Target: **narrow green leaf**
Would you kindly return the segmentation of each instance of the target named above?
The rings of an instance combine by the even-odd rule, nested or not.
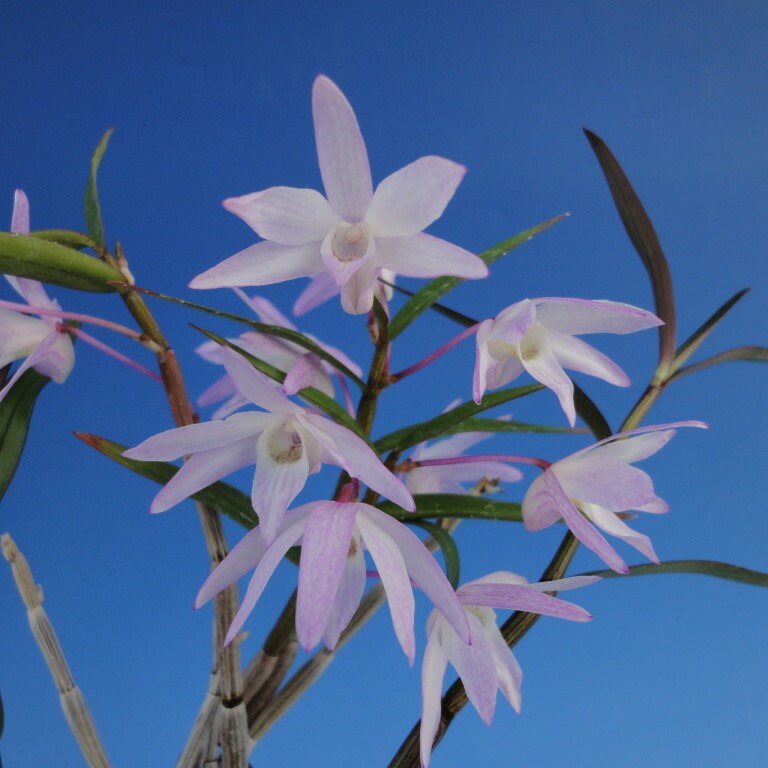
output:
[[[300,390],[298,395],[322,410],[336,421],[354,432],[368,442],[356,421],[337,403],[331,398],[317,389],[308,387]],[[247,360],[258,370],[273,379],[281,383],[285,380],[286,374],[268,363],[255,357],[233,343],[215,333],[193,325],[191,326],[215,341],[220,345],[228,347],[239,354]]]
[[[768,348],[757,346],[744,346],[725,351],[721,353],[694,364],[680,368],[670,378],[670,380],[676,379],[682,376],[688,375],[721,363],[737,361],[756,362],[768,362]]]
[[[49,379],[30,368],[19,378],[0,403],[0,500],[4,495],[17,469],[27,437],[30,422],[37,397]]]
[[[52,229],[50,230],[38,230],[30,232],[29,235],[36,238],[57,243],[72,248],[79,250],[86,248],[94,248],[96,245],[94,241],[86,235],[76,231],[61,229]]]
[[[29,235],[22,235],[0,232],[0,273],[33,279],[77,290],[95,292],[112,292],[118,289],[108,281],[123,281],[122,276],[102,261],[60,244]]]
[[[229,484],[219,481],[194,494],[191,498],[209,505],[248,529],[258,526],[258,517],[254,511],[249,497]],[[127,447],[113,441],[94,435],[76,432],[74,435],[109,458],[138,474],[161,485],[167,484],[179,469],[176,465],[164,462],[138,461],[121,456]]]
[[[374,448],[379,452],[396,450],[400,451],[417,444],[425,440],[443,435],[446,431],[478,413],[538,391],[544,388],[540,383],[486,394],[479,405],[470,400],[436,417],[392,432],[374,441]]]
[[[389,329],[389,339],[393,340],[414,320],[431,306],[442,296],[463,282],[464,278],[450,277],[439,277],[429,283],[417,292],[399,311],[391,321]],[[560,214],[496,245],[479,255],[488,265],[493,263],[506,254],[554,225],[568,216],[568,214]]]
[[[521,505],[515,502],[496,501],[486,497],[452,494],[419,494],[414,496],[417,511],[409,512],[389,501],[380,502],[377,506],[397,519],[406,522],[432,518],[461,518],[498,520],[516,522],[522,522]]]
[[[466,327],[470,327],[478,322],[464,314],[450,308],[438,302],[434,302],[428,308],[457,323]],[[410,297],[414,297],[417,293],[401,286],[379,278],[379,282],[390,287],[397,292]]]
[[[455,591],[458,588],[460,576],[460,561],[458,548],[451,534],[440,526],[425,520],[413,520],[411,524],[421,528],[430,534],[432,538],[436,541],[442,552],[445,564],[446,577]]]
[[[656,314],[665,323],[659,327],[660,342],[659,361],[659,374],[663,379],[668,372],[675,355],[675,341],[676,325],[673,289],[669,267],[650,219],[619,163],[603,140],[588,129],[583,130],[600,164],[619,214],[629,238],[640,257],[650,277],[655,303]]]
[[[714,328],[727,313],[750,289],[746,288],[738,292],[729,299],[710,316],[677,350],[671,372],[673,373],[683,365],[686,361],[698,348]]]
[[[579,428],[557,427],[512,421],[505,421],[497,419],[469,418],[452,427],[445,430],[442,435],[449,435],[459,433],[470,432],[523,433],[570,434],[583,434],[589,430]]]
[[[574,402],[576,410],[579,416],[598,440],[604,439],[612,435],[613,431],[605,418],[597,406],[574,381]]]
[[[246,325],[259,332],[292,342],[312,353],[327,362],[337,370],[343,373],[362,389],[365,387],[365,383],[343,363],[334,357],[311,339],[299,332],[280,326],[266,324],[241,316],[147,289],[126,285],[125,287],[145,295],[178,304],[194,310]]]
[[[105,238],[97,187],[97,178],[99,167],[114,129],[110,128],[105,132],[95,150],[91,160],[90,173],[85,192],[84,207],[84,213],[87,231],[94,242],[101,247],[105,247]]]
[[[663,562],[659,564],[646,564],[630,566],[628,574],[624,575],[611,570],[592,571],[582,575],[595,575],[605,578],[646,575],[653,574],[684,573],[706,575],[761,587],[768,587],[768,574],[758,571],[727,563],[708,560],[677,560]]]

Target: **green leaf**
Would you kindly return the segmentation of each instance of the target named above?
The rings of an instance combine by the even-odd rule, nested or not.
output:
[[[611,570],[592,571],[582,575],[595,575],[605,578],[646,575],[653,574],[684,573],[706,575],[762,587],[768,587],[768,573],[766,573],[727,563],[708,560],[677,560],[663,562],[659,564],[646,564],[630,566],[628,574],[624,575]]]
[[[400,451],[425,440],[443,435],[448,430],[476,414],[496,406],[538,391],[544,388],[540,383],[486,394],[479,405],[472,401],[466,402],[435,418],[399,429],[380,438],[373,443],[375,449],[379,452],[396,450]]]
[[[111,292],[117,290],[116,285],[110,285],[108,281],[122,281],[123,277],[102,261],[60,244],[28,235],[22,235],[0,232],[0,273],[33,279],[77,290],[95,292]]]
[[[219,481],[194,494],[191,498],[211,506],[246,528],[250,529],[258,525],[258,517],[254,511],[249,497],[229,484]],[[111,459],[136,473],[161,485],[166,485],[179,470],[176,465],[164,462],[142,461],[125,458],[122,454],[128,447],[105,438],[90,434],[75,432],[75,436]]]
[[[444,431],[442,435],[450,435],[458,433],[471,432],[526,433],[567,434],[584,434],[587,430],[579,428],[557,427],[520,422],[495,419],[469,418]]]
[[[419,527],[428,532],[437,543],[443,554],[445,565],[446,577],[454,590],[458,589],[460,574],[460,561],[458,548],[451,534],[440,526],[425,520],[410,521],[412,525]]]
[[[665,323],[659,327],[660,342],[659,363],[659,377],[666,378],[675,355],[675,340],[676,326],[674,298],[670,270],[654,228],[642,204],[617,160],[602,139],[587,129],[583,130],[600,164],[619,214],[629,238],[640,257],[650,277],[655,303],[656,314]]]
[[[93,248],[97,245],[87,235],[71,230],[55,229],[49,230],[38,230],[30,232],[29,236],[56,243],[79,250],[86,248]]]
[[[597,406],[574,381],[574,402],[575,408],[579,416],[598,440],[604,439],[612,435],[613,431],[605,418]]]
[[[426,518],[461,518],[499,520],[514,522],[522,522],[521,507],[520,503],[497,501],[483,497],[453,494],[418,494],[413,497],[416,503],[416,512],[409,512],[389,501],[380,502],[377,506],[397,519],[407,523]]]
[[[331,398],[317,389],[308,387],[300,390],[298,394],[307,401],[315,405],[329,415],[336,421],[354,432],[368,442],[356,421],[337,403]],[[268,363],[252,355],[228,340],[208,330],[192,325],[196,329],[221,345],[229,348],[241,355],[259,371],[281,383],[285,380],[286,374]]]
[[[450,277],[439,277],[429,283],[416,293],[399,311],[392,320],[389,327],[389,337],[390,341],[397,337],[408,325],[437,301],[443,295],[463,282],[464,278]],[[537,225],[513,237],[507,239],[479,255],[489,266],[510,251],[521,245],[565,218],[569,214],[561,214]]]
[[[751,362],[768,362],[768,348],[757,346],[744,346],[725,351],[721,353],[694,364],[680,368],[669,378],[672,380],[687,375],[724,362],[742,361]]]
[[[209,307],[147,289],[125,285],[129,289],[140,293],[184,306],[194,310],[199,311],[249,326],[258,332],[277,337],[296,344],[327,362],[337,370],[343,373],[362,389],[365,387],[365,383],[343,363],[334,357],[311,339],[299,332],[280,326],[265,324],[245,317]]]
[[[685,362],[698,348],[714,328],[725,315],[750,289],[746,288],[738,292],[729,299],[710,316],[677,350],[672,369],[672,373],[682,366]]]
[[[110,128],[103,135],[92,156],[90,173],[85,193],[84,206],[84,213],[87,231],[91,238],[98,246],[105,247],[105,238],[97,187],[97,178],[99,167],[114,129]]]
[[[0,403],[0,500],[4,496],[16,471],[26,440],[32,414],[37,397],[50,379],[29,368],[16,382]]]
[[[434,302],[428,308],[463,326],[470,327],[478,322],[464,314],[450,308],[438,302]],[[390,287],[397,292],[410,297],[416,296],[416,292],[407,289],[401,286],[379,278],[379,282]]]

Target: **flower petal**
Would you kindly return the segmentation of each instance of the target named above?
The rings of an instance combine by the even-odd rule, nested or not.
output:
[[[380,266],[405,276],[416,277],[426,277],[453,276],[465,278],[484,278],[488,276],[488,269],[482,259],[466,250],[443,240],[424,233],[420,233],[403,237],[376,237],[376,260]]]
[[[332,384],[320,362],[320,359],[313,354],[308,353],[298,356],[288,371],[282,386],[282,392],[288,396],[296,394],[300,390],[307,387],[314,387],[330,397],[333,397],[334,391]]]
[[[532,583],[528,587],[539,591],[554,592],[564,591],[590,585],[601,580],[601,577],[593,575],[591,576],[586,575],[580,576],[567,577],[560,579],[549,581]]]
[[[264,241],[248,247],[195,277],[189,284],[189,288],[202,289],[239,286],[260,286],[273,284],[300,277],[305,277],[324,271],[319,243],[310,243],[302,245],[282,245],[268,241]]]
[[[423,768],[428,768],[431,751],[440,722],[441,712],[441,700],[442,684],[447,664],[447,657],[439,641],[440,627],[439,622],[435,622],[429,633],[423,657],[421,677],[422,687],[422,706],[420,730],[420,755]]]
[[[302,315],[318,306],[338,294],[340,289],[333,278],[327,273],[322,273],[312,278],[310,282],[302,292],[294,304],[292,310],[294,315],[298,316]]]
[[[615,513],[594,504],[584,504],[583,508],[584,512],[593,523],[607,533],[623,540],[653,562],[659,563],[659,559],[654,550],[649,537],[634,530],[624,523]]]
[[[365,514],[373,523],[396,543],[406,564],[407,569],[413,582],[423,591],[451,625],[465,643],[471,640],[465,611],[461,606],[454,591],[437,562],[421,540],[407,527],[382,511],[368,505],[362,505],[365,509]]]
[[[337,645],[340,635],[347,626],[359,605],[364,591],[367,577],[365,559],[360,541],[354,535],[349,546],[349,553],[346,558],[344,569],[336,593],[335,599],[329,615],[323,639],[327,648],[333,650]]]
[[[236,389],[232,380],[227,373],[200,394],[196,401],[197,405],[201,407],[206,407],[214,404],[226,398],[230,397],[236,393]]]
[[[465,167],[444,158],[435,156],[425,156],[400,169],[383,180],[376,189],[365,219],[372,229],[375,237],[407,236],[419,233],[440,217],[466,172]]]
[[[626,373],[615,363],[606,356],[588,344],[575,337],[557,333],[548,332],[548,340],[551,348],[560,365],[564,368],[596,377],[615,385],[625,387],[630,385],[630,380]]]
[[[373,306],[373,299],[378,283],[378,277],[381,271],[373,259],[365,264],[351,276],[347,282],[340,288],[342,307],[345,312],[352,314],[361,314],[369,312]]]
[[[675,430],[664,430],[617,440],[599,446],[588,452],[589,456],[609,458],[629,463],[642,460],[654,454],[664,446],[676,434]]]
[[[195,609],[199,608],[228,586],[236,582],[245,574],[256,567],[267,549],[258,527],[249,531],[214,569],[203,584],[199,591],[194,604]]]
[[[23,314],[16,311],[0,308],[0,368],[17,359],[30,355],[52,332],[50,326],[39,318]]]
[[[479,404],[487,387],[487,381],[489,369],[496,364],[491,357],[488,346],[489,336],[493,327],[493,319],[487,319],[480,324],[476,333],[476,359],[473,377],[473,398],[476,403]]]
[[[360,480],[371,488],[410,512],[415,509],[415,504],[411,495],[403,483],[385,467],[377,455],[362,439],[346,428],[331,421],[317,414],[305,413],[299,417],[300,422],[308,428],[331,456],[333,462],[347,471],[351,476]]]
[[[222,350],[222,360],[227,372],[231,377],[238,391],[256,405],[273,413],[286,414],[297,414],[303,412],[302,408],[289,400],[241,355],[229,348]]]
[[[457,592],[461,605],[474,605],[485,606],[507,610],[522,611],[582,622],[590,620],[592,615],[579,606],[522,585],[484,583],[463,585]]]
[[[312,104],[318,159],[326,195],[333,209],[349,222],[361,222],[372,200],[373,190],[369,162],[364,142],[354,113],[349,103],[341,91],[327,76],[319,75],[313,84]]]
[[[624,462],[607,457],[600,456],[596,450],[573,458],[567,458],[555,463],[551,468],[568,497],[595,504],[612,511],[623,511],[650,502],[656,498],[651,478],[643,471]]]
[[[320,242],[340,218],[321,194],[315,190],[286,187],[273,187],[265,190],[224,200],[223,205],[225,209],[241,218],[265,240],[289,246]]]
[[[255,457],[255,441],[252,436],[237,442],[210,450],[195,453],[181,468],[156,496],[149,510],[154,514],[165,511],[191,495],[237,470],[254,463]]]
[[[299,573],[296,615],[296,630],[299,641],[304,649],[309,650],[319,642],[325,632],[346,562],[356,518],[356,504],[326,502],[315,504],[306,521],[303,537]]]
[[[249,297],[245,292],[238,288],[232,289],[238,297],[252,309],[262,323],[282,326],[291,330],[297,330],[294,324],[270,301],[265,297],[256,295]]]
[[[368,515],[369,505],[358,505],[357,525],[366,548],[370,552],[384,587],[396,636],[404,651],[411,665],[415,656],[414,619],[414,598],[407,568],[397,543],[383,530],[377,525],[377,521]]]
[[[495,624],[491,627],[488,623],[483,622],[484,629],[489,642],[495,666],[498,686],[514,710],[519,714],[521,707],[521,698],[522,670],[513,653],[504,640],[499,629]]]
[[[603,332],[610,333],[625,334],[658,326],[664,323],[651,312],[628,304],[604,300],[589,300],[573,298],[556,298],[546,297],[535,299],[538,320],[549,330],[571,335]]]
[[[0,402],[25,371],[32,367],[36,368],[38,364],[44,361],[49,351],[53,349],[57,341],[58,333],[54,332],[43,339],[25,360],[19,366],[12,377],[6,382],[4,387],[0,391]]]
[[[189,425],[164,431],[147,439],[135,447],[122,452],[126,458],[148,461],[166,461],[173,460],[181,456],[214,449],[234,443],[251,436],[255,437],[276,419],[272,414],[250,412],[231,416],[225,420],[218,420]]]
[[[288,507],[305,485],[310,469],[307,449],[304,445],[298,432],[288,432],[281,423],[276,423],[264,430],[258,440],[256,447],[257,459],[251,494],[252,505],[260,520],[260,529],[266,543],[270,545],[281,528],[284,515]]]
[[[226,647],[235,637],[261,595],[269,579],[289,548],[295,544],[301,536],[306,522],[306,518],[315,504],[308,504],[293,510],[295,517],[294,521],[284,529],[267,550],[259,562],[251,579],[244,598],[229,628],[224,641]]]
[[[14,201],[10,231],[16,234],[29,234],[30,228],[30,220],[29,205],[28,198],[22,189],[16,189],[14,193]]]
[[[485,723],[489,725],[492,720],[495,708],[496,692],[498,685],[493,651],[486,632],[478,617],[472,613],[467,613],[471,634],[471,644],[464,643],[449,627],[444,627],[442,636],[443,646],[450,662],[453,664],[462,680],[468,697]]]
[[[493,436],[492,432],[481,432],[466,432],[453,435],[447,438],[435,441],[430,445],[420,444],[423,446],[419,452],[414,451],[411,457],[415,460],[425,460],[457,457],[476,444]]]

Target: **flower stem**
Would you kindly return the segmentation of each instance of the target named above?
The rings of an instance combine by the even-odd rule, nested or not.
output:
[[[389,383],[393,383],[407,376],[417,372],[425,367],[470,336],[476,333],[479,323],[466,329],[450,340],[442,345],[436,350],[417,363],[397,373],[390,375],[389,379]]]
[[[420,467],[439,466],[481,462],[498,462],[521,463],[533,465],[545,471],[552,463],[542,458],[505,454],[477,454],[479,455],[420,460],[407,459],[397,466],[395,472],[408,472]]]

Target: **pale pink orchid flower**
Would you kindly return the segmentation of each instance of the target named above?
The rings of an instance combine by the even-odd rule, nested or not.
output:
[[[352,314],[366,313],[372,308],[375,289],[382,269],[413,277],[451,275],[466,278],[483,278],[489,271],[479,256],[421,231],[441,216],[466,171],[465,167],[435,155],[421,158],[384,179],[374,191],[366,148],[353,110],[344,95],[328,77],[320,75],[313,84],[312,103],[318,157],[326,198],[315,190],[278,187],[223,201],[226,209],[240,217],[264,239],[192,279],[191,288],[207,288],[268,285],[299,277],[328,274],[340,291],[343,309]],[[313,285],[319,293],[330,288],[329,280]],[[317,292],[307,303],[317,303]]]
[[[440,721],[442,684],[448,661],[452,664],[461,678],[468,697],[484,722],[490,724],[494,715],[497,690],[501,691],[516,712],[520,713],[522,670],[499,630],[494,608],[530,612],[578,622],[590,621],[591,615],[580,606],[546,594],[586,586],[600,579],[595,576],[571,577],[549,582],[529,583],[522,576],[509,572],[494,572],[460,587],[456,593],[468,620],[471,636],[471,644],[464,643],[441,613],[433,611],[427,622],[427,638],[422,667],[422,710],[420,730],[421,766],[427,768]]]
[[[468,492],[464,484],[469,483],[475,484],[490,481],[516,482],[522,479],[522,472],[505,462],[492,460],[463,463],[461,459],[462,453],[480,442],[494,436],[493,432],[467,432],[429,443],[424,442],[416,446],[410,457],[414,461],[424,461],[456,458],[458,462],[449,464],[419,467],[411,470],[403,475],[404,482],[412,494],[435,494],[439,493],[462,494]]]
[[[660,514],[669,511],[666,502],[655,494],[651,477],[630,463],[650,457],[662,448],[674,435],[677,427],[708,427],[701,421],[683,421],[644,427],[611,436],[552,464],[532,483],[522,502],[522,517],[526,528],[531,531],[540,530],[562,519],[577,539],[594,552],[612,569],[620,573],[628,573],[628,566],[598,530],[620,538],[655,563],[659,562],[648,536],[635,532],[618,515],[628,510]]]
[[[68,334],[60,328],[61,321],[57,317],[44,315],[37,317],[20,313],[10,309],[0,308],[0,368],[20,358],[26,358],[19,366],[12,377],[0,391],[0,402],[25,371],[31,368],[58,383],[63,383],[68,377],[73,367],[75,357],[73,344]],[[5,276],[9,283],[30,307],[60,311],[61,307],[57,301],[49,298],[42,284],[35,280],[11,276]],[[29,203],[23,190],[15,190],[11,232],[18,234],[29,234]]]
[[[618,386],[629,386],[630,380],[622,369],[607,357],[575,336],[592,333],[606,333],[625,334],[661,325],[662,321],[651,312],[626,304],[603,300],[588,300],[572,298],[540,298],[523,300],[506,308],[494,318],[483,321],[478,328],[476,338],[477,353],[473,384],[473,399],[479,404],[486,389],[494,389],[504,386],[526,371],[535,379],[555,393],[572,427],[575,423],[576,414],[573,398],[573,383],[563,369],[568,369],[596,377]]]
[[[390,472],[364,440],[350,430],[292,402],[275,388],[239,354],[229,349],[223,349],[222,361],[237,390],[252,403],[266,410],[236,413],[224,419],[175,428],[151,437],[122,455],[129,458],[150,461],[168,461],[187,455],[192,456],[155,497],[150,509],[152,513],[162,512],[225,476],[251,464],[257,463],[250,497],[261,522],[259,529],[267,543],[271,543],[280,529],[285,511],[304,486],[309,474],[317,472],[323,463],[336,465],[395,503],[411,511],[415,508],[413,500],[403,483]]]
[[[296,611],[296,629],[299,642],[307,651],[322,640],[331,651],[359,605],[366,583],[366,566],[363,551],[368,550],[385,589],[396,636],[411,664],[415,656],[413,584],[423,590],[445,618],[446,623],[462,642],[470,642],[468,620],[452,588],[437,562],[420,539],[404,525],[375,507],[359,502],[318,501],[306,504],[286,513],[278,535],[269,546],[257,528],[249,532],[232,550],[210,575],[199,592],[195,604],[198,608],[251,570],[255,569],[242,603],[225,638],[225,644],[232,641],[253,609],[273,572],[291,546],[301,544]]]
[[[287,374],[281,390],[285,395],[292,395],[306,387],[314,387],[333,399],[335,392],[331,376],[338,372],[333,366],[293,342],[256,331],[248,331],[229,341],[256,357],[274,366]],[[225,374],[198,397],[197,404],[202,408],[226,400],[212,415],[213,419],[223,418],[250,404],[249,400],[238,391],[229,375]],[[258,296],[249,297],[239,289],[235,289],[236,294],[255,312],[261,323],[279,326],[296,331],[295,325],[266,298]],[[362,370],[339,349],[320,341],[310,334],[303,334],[347,367],[358,376],[362,376]],[[222,365],[222,346],[211,340],[203,343],[195,350],[205,361]],[[282,386],[275,382],[276,387]]]
[[[309,283],[296,300],[293,306],[293,315],[301,316],[332,298],[339,295],[341,289],[330,273],[322,273],[310,279]],[[394,294],[394,290],[392,286],[396,280],[396,273],[387,269],[382,269],[376,282],[374,290],[374,295],[389,317],[389,304]]]

